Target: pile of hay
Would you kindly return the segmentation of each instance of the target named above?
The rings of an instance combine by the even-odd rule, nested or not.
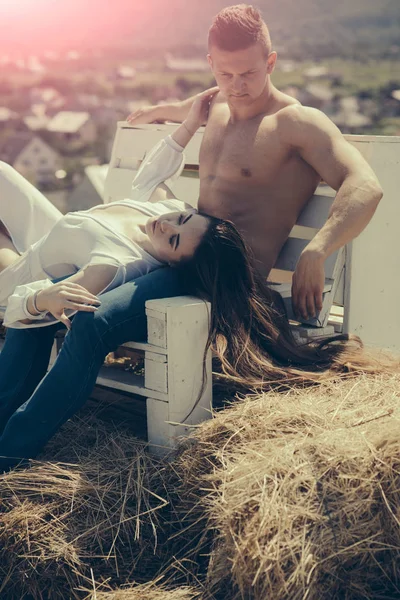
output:
[[[64,463],[35,463],[32,468],[7,474],[0,479],[0,598],[8,599],[30,597],[37,599],[159,600],[230,599],[319,600],[394,599],[400,597],[400,376],[369,376],[315,388],[243,398],[217,414],[213,420],[205,423],[182,446],[173,461],[159,461],[148,456],[144,447],[127,432],[86,416],[68,423],[47,449],[47,458],[55,457]]]
[[[211,555],[207,571],[207,588],[216,598],[245,599],[329,600],[400,598],[400,378],[377,377],[362,377],[338,384],[282,394],[267,394],[258,398],[246,399],[203,426],[196,446],[183,453],[175,468],[185,474],[179,494],[183,502],[184,510],[181,516],[191,530],[192,537],[199,540],[198,554],[202,553],[201,537],[205,527],[214,532]],[[200,504],[196,503],[196,495],[205,494]]]
[[[22,598],[29,593],[35,598],[85,598],[79,590],[89,588],[95,581],[95,589],[102,590],[106,581],[110,586],[133,579],[140,582],[151,580],[157,572],[160,561],[157,548],[163,533],[158,514],[168,502],[155,491],[159,484],[157,476],[158,462],[145,455],[143,442],[138,442],[133,436],[102,421],[85,419],[67,423],[46,453],[68,462],[35,462],[30,469],[15,470],[3,476],[0,486],[0,571],[1,575],[0,598]]]
[[[158,585],[156,581],[149,584],[130,586],[125,586],[114,591],[98,591],[94,589],[86,596],[85,600],[200,600],[200,592],[191,587],[183,586],[172,589],[168,589],[162,585]]]

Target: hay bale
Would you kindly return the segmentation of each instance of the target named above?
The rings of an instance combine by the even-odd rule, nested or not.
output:
[[[99,591],[95,590],[88,595],[84,600],[200,600],[200,592],[186,586],[173,589],[169,589],[154,583],[135,586],[126,586],[114,591]]]
[[[385,377],[364,377],[315,388],[244,398],[218,413],[213,420],[203,423],[192,437],[184,441],[173,461],[160,461],[148,456],[143,445],[125,430],[84,415],[68,422],[48,447],[45,456],[60,462],[37,462],[29,469],[11,472],[0,478],[0,597],[9,600],[30,597],[40,600],[74,599],[135,600],[190,600],[201,594],[202,600],[219,599],[330,600],[397,598],[400,578],[399,490],[400,486],[399,409],[400,377]]]
[[[192,561],[206,550],[200,531],[213,531],[212,552],[207,572],[208,589],[216,598],[274,600],[320,599],[400,598],[400,409],[399,405],[400,381],[398,377],[360,377],[353,381],[285,394],[268,394],[252,401],[246,399],[201,428],[196,446],[183,451],[175,470],[182,472],[180,495],[184,509],[182,517],[198,546],[191,555]]]
[[[15,470],[0,477],[0,559],[1,571],[0,598],[19,598],[30,595],[36,599],[83,598],[81,590],[94,580],[101,590],[102,581],[117,585],[133,579],[140,582],[152,579],[163,559],[158,553],[158,545],[163,536],[163,529],[158,514],[167,503],[156,491],[159,485],[158,469],[159,463],[146,455],[143,444],[127,433],[101,421],[76,419],[66,425],[46,451],[51,455],[52,445],[59,459],[63,456],[76,459],[74,463],[34,462],[31,468]]]

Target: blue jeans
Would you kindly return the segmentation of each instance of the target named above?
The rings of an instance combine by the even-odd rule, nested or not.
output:
[[[93,388],[100,368],[107,354],[128,341],[142,341],[146,339],[147,327],[145,312],[145,300],[183,295],[187,292],[177,270],[172,268],[163,268],[128,283],[101,296],[101,306],[96,313],[78,312],[73,319],[71,329],[66,336],[61,350],[51,370],[46,374],[54,336],[61,324],[41,328],[8,329],[4,348],[0,355],[0,438],[0,471],[9,469],[23,459],[35,457],[65,421],[71,417],[87,400]]]

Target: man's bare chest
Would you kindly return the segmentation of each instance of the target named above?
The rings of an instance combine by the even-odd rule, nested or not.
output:
[[[208,177],[211,181],[216,178],[253,187],[272,184],[278,173],[287,163],[291,157],[291,150],[280,141],[276,130],[273,126],[260,129],[259,124],[231,125],[223,123],[210,124],[204,134],[200,154],[200,176],[202,180]]]

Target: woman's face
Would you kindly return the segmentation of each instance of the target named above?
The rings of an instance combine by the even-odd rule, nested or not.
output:
[[[208,228],[209,222],[207,218],[192,212],[186,211],[182,212],[170,212],[157,217],[151,217],[146,223],[145,230],[154,249],[155,256],[161,261],[172,264],[177,263],[183,259],[189,258],[193,255],[201,240]]]

